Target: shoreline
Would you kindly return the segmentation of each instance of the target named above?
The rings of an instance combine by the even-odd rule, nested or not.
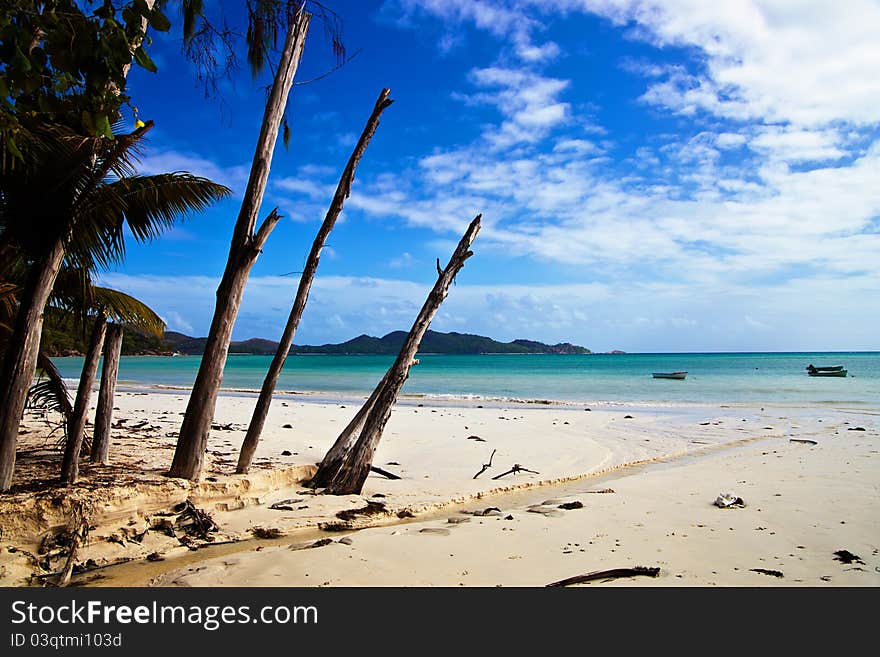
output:
[[[395,405],[404,406],[452,407],[469,408],[579,408],[588,407],[603,410],[635,409],[664,411],[690,408],[703,410],[713,408],[727,409],[734,408],[806,409],[819,408],[849,410],[868,413],[875,409],[880,416],[880,410],[871,402],[854,400],[848,401],[831,400],[782,402],[776,401],[695,401],[568,399],[525,398],[505,396],[494,396],[473,394],[401,393]],[[275,399],[320,404],[352,404],[363,403],[370,394],[356,391],[338,392],[314,390],[276,390],[273,394],[273,404]],[[133,394],[189,394],[191,386],[164,384],[151,384],[121,380],[117,385],[117,392]],[[258,398],[260,388],[221,388],[218,396],[233,398]],[[64,379],[68,385],[77,383],[78,379]]]
[[[608,477],[617,480],[632,470],[659,471],[692,461],[698,473],[710,466],[716,454],[737,454],[757,445],[791,446],[790,438],[824,441],[856,437],[876,447],[879,409],[828,408],[811,405],[801,408],[722,404],[640,407],[624,403],[584,412],[583,404],[475,404],[473,399],[452,405],[449,399],[409,398],[396,405],[373,462],[404,477],[396,482],[371,474],[361,495],[340,497],[313,495],[299,485],[362,403],[297,396],[276,398],[250,476],[231,474],[253,403],[252,396],[223,393],[219,401],[202,480],[198,485],[165,477],[188,394],[181,390],[146,391],[119,391],[115,416],[111,468],[83,464],[83,480],[70,490],[56,485],[41,496],[24,490],[0,498],[1,544],[21,550],[17,553],[4,552],[0,561],[0,584],[25,583],[35,567],[22,552],[37,555],[40,540],[63,527],[66,508],[52,507],[52,497],[92,500],[97,510],[89,545],[79,560],[104,565],[120,559],[142,559],[154,552],[162,558],[189,551],[176,537],[149,530],[176,504],[188,499],[212,515],[220,528],[214,540],[241,540],[258,527],[296,536],[332,525],[350,534],[378,524],[393,532],[404,511],[416,516],[407,527],[445,514],[457,505],[476,507],[479,500],[545,497]],[[26,424],[18,477],[40,477],[51,483],[61,456],[48,448],[44,421],[32,416]],[[362,508],[379,499],[386,507],[376,516],[358,516],[341,525],[336,513]],[[513,474],[492,480],[515,463],[541,474]],[[236,551],[220,545],[187,558],[199,561],[212,559],[211,550]],[[494,452],[493,468],[476,480],[473,476]],[[290,498],[289,510],[272,510],[271,505]],[[874,485],[880,480],[872,457]],[[866,430],[849,434],[856,422]],[[714,499],[722,490],[706,491]],[[341,534],[325,533],[335,542]]]

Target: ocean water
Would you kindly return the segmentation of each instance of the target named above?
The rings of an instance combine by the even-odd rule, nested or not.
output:
[[[880,407],[880,352],[758,353],[576,355],[419,355],[420,364],[412,368],[403,395],[445,398],[520,400],[559,400],[599,404],[620,402],[659,405],[666,403],[738,403],[850,405],[854,407]],[[280,392],[312,392],[327,397],[368,395],[393,361],[393,356],[327,356],[289,356],[276,389]],[[120,386],[137,387],[165,386],[187,388],[193,384],[201,357],[197,356],[164,357],[130,356],[120,359]],[[267,356],[235,355],[228,357],[223,384],[225,390],[259,390],[271,359]],[[845,378],[810,378],[804,369],[811,363],[817,366],[843,365],[850,374]],[[57,358],[56,362],[64,378],[76,380],[82,367],[82,358]],[[652,379],[652,372],[689,371],[685,381]]]

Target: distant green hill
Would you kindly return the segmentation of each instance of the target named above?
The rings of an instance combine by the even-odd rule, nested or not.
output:
[[[419,349],[419,353],[457,354],[546,353],[569,354],[589,354],[591,350],[568,343],[549,345],[540,342],[525,340],[515,340],[509,343],[503,343],[483,336],[453,332],[443,333],[428,330],[425,335]],[[291,352],[297,354],[398,354],[408,334],[403,331],[394,331],[380,338],[366,335],[362,335],[341,344],[328,344],[317,346],[294,346]]]
[[[505,344],[487,337],[454,332],[446,333],[427,331],[421,343],[419,353],[458,354],[497,354],[514,353],[569,354],[589,354],[591,350],[569,343],[550,345],[535,341],[519,339]],[[408,334],[403,331],[394,331],[380,338],[365,334],[339,344],[326,344],[317,346],[295,345],[290,354],[397,355]],[[122,354],[164,354],[179,353],[195,355],[203,354],[207,338],[196,338],[174,331],[166,331],[163,340],[143,336],[133,331],[126,331]],[[56,355],[67,355],[84,351],[86,347],[86,337],[54,330],[51,351]],[[270,340],[253,338],[243,341],[233,341],[228,352],[235,354],[275,355],[278,343]]]

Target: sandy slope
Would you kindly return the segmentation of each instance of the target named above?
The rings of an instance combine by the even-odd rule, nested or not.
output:
[[[361,496],[313,496],[297,482],[319,460],[360,405],[357,401],[322,402],[279,397],[273,405],[250,477],[231,474],[255,399],[243,396],[221,396],[202,483],[196,485],[162,476],[169,466],[186,397],[182,394],[124,392],[118,396],[111,452],[114,467],[84,466],[81,486],[55,489],[39,498],[26,490],[0,497],[0,544],[33,550],[42,535],[59,530],[65,507],[52,501],[87,497],[93,502],[95,527],[84,555],[100,564],[159,551],[168,558],[158,567],[115,578],[108,568],[108,584],[145,584],[144,572],[161,584],[228,585],[537,585],[585,571],[640,564],[661,566],[661,578],[617,582],[621,584],[784,584],[877,585],[878,511],[878,415],[830,408],[664,407],[597,407],[512,404],[480,408],[475,403],[436,406],[412,400],[395,408],[374,462],[403,476],[398,482],[371,475]],[[252,543],[192,553],[152,530],[138,545],[123,536],[149,526],[150,515],[188,497],[213,514],[223,539],[248,537],[254,527],[275,528],[292,537],[254,550]],[[351,545],[334,543],[315,550],[289,550],[288,543],[314,540],[319,524],[335,521],[338,510],[362,508],[367,500],[386,502],[388,514],[355,520],[354,525],[385,523],[350,535]],[[30,419],[17,472],[18,485],[57,476],[57,456],[48,451],[44,422]],[[0,552],[0,583],[20,584],[29,567],[21,553]],[[435,512],[455,501],[472,510],[501,505],[502,516],[475,517],[448,510],[468,522],[452,524]],[[545,514],[527,512],[526,506],[559,496],[582,501],[586,508]],[[747,499],[746,509],[719,510],[710,503],[728,489]],[[841,566],[830,553],[844,548],[862,557],[866,565]],[[673,457],[670,462],[633,472],[619,468]],[[615,479],[601,484],[591,478],[563,485],[564,480],[602,473]],[[749,571],[750,567],[782,570],[782,580]],[[534,471],[491,479],[517,464]],[[520,487],[538,487],[532,493],[491,497]],[[494,450],[493,466],[476,479],[472,478]],[[402,525],[396,514],[405,508],[417,516]],[[271,510],[271,503],[290,499],[289,510]],[[788,442],[791,437],[817,440],[817,446]],[[615,493],[591,494],[584,490],[611,486]],[[212,560],[211,550],[230,552]],[[178,571],[176,557],[188,564]]]
[[[213,559],[156,578],[157,585],[311,586],[539,586],[584,572],[641,565],[661,567],[659,577],[615,580],[613,586],[793,586],[880,586],[880,469],[880,441],[877,434],[829,429],[813,434],[819,445],[790,443],[788,438],[766,438],[736,449],[639,469],[596,484],[585,481],[533,510],[552,510],[549,514],[530,512],[526,506],[504,507],[498,516],[476,517],[460,513],[445,520],[363,530],[350,536],[351,545],[336,542],[317,549],[295,550],[282,547]],[[732,491],[745,499],[746,508],[720,509],[710,504],[721,491]],[[833,554],[843,548],[860,557],[864,563],[842,564]],[[581,500],[582,509],[558,510],[558,503]],[[782,572],[781,578],[751,570],[761,569]],[[484,509],[491,501],[469,505],[472,510]],[[614,493],[594,493],[610,486]]]

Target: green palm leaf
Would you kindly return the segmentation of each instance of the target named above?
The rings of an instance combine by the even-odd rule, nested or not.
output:
[[[27,405],[32,408],[42,408],[63,414],[65,419],[69,418],[73,410],[68,390],[59,372],[49,357],[42,350],[38,356],[37,368],[38,380],[29,390]]]

